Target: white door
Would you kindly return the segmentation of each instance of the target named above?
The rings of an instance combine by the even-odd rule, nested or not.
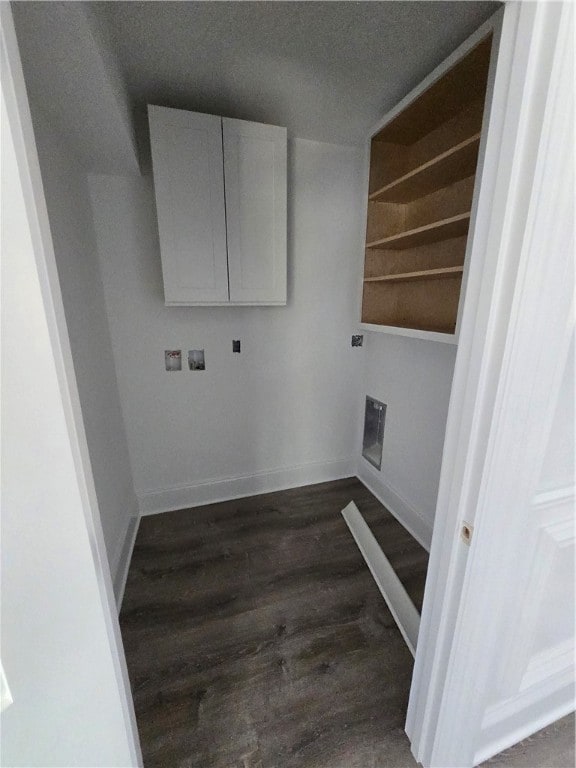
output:
[[[223,118],[223,131],[230,298],[231,303],[272,304],[286,304],[286,220],[287,132],[285,128],[231,119]]]
[[[573,10],[568,3],[524,3],[506,5],[491,124],[486,149],[487,180],[483,180],[478,209],[481,234],[474,246],[485,250],[486,258],[482,273],[471,280],[472,297],[465,307],[449,415],[435,528],[407,722],[414,755],[424,766],[465,768],[479,763],[574,710],[574,469],[573,465],[574,331],[574,177]],[[464,521],[474,526],[470,547],[458,535]]]
[[[228,287],[221,117],[154,106],[148,106],[155,191],[166,304],[229,303]]]

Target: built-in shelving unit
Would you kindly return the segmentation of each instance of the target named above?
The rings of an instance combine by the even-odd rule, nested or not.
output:
[[[454,335],[456,325],[480,142],[492,37],[487,37],[428,88],[422,92],[373,135],[371,144],[362,317],[364,325],[405,328]]]

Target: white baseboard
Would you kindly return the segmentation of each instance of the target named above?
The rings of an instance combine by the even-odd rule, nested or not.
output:
[[[138,530],[140,518],[140,514],[135,514],[130,518],[122,546],[113,583],[116,602],[118,612],[120,612],[122,602],[132,554]]]
[[[121,562],[126,540],[127,533],[130,523],[131,518],[135,516],[139,516],[139,512],[137,498],[134,499],[133,507],[127,519],[125,529],[118,537],[115,543],[113,554],[108,554],[108,546],[107,549],[108,561],[113,584],[116,580],[116,576]]]
[[[355,476],[355,462],[350,459],[330,462],[320,462],[266,471],[254,474],[218,479],[196,484],[180,485],[165,489],[138,492],[140,514],[146,515],[188,508],[272,492]]]
[[[394,570],[353,501],[341,512],[395,621],[411,653],[415,657],[420,621],[420,615]]]
[[[361,460],[357,468],[357,474],[358,478],[388,510],[428,552],[430,551],[433,529],[433,525],[429,522],[395,490],[385,483],[378,473],[365,460]]]

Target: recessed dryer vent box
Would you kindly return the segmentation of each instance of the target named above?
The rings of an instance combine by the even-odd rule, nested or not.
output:
[[[386,405],[379,401],[367,395],[366,400],[362,456],[376,468],[380,471],[382,460],[383,439],[386,410]]]

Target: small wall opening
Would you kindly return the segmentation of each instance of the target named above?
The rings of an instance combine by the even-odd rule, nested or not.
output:
[[[377,469],[381,470],[384,428],[386,409],[386,405],[379,401],[367,395],[366,399],[362,456]]]
[[[205,370],[205,359],[204,350],[190,350],[188,353],[188,360],[189,370]]]
[[[182,355],[181,350],[165,350],[165,367],[166,371],[182,371]]]

